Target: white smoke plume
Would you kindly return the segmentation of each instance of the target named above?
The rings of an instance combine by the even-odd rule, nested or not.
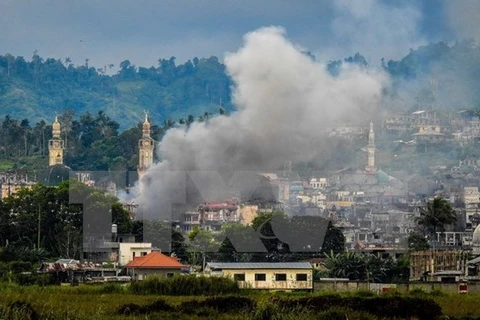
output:
[[[143,208],[144,218],[170,219],[172,203],[190,202],[187,185],[193,183],[205,200],[217,200],[227,195],[222,181],[211,172],[218,172],[229,177],[235,172],[281,169],[286,160],[295,163],[315,160],[324,156],[326,152],[326,128],[345,122],[367,125],[374,115],[380,99],[382,89],[388,80],[381,72],[363,70],[346,66],[338,77],[332,77],[326,71],[324,65],[315,62],[301,52],[298,47],[286,39],[284,30],[277,27],[266,27],[244,35],[244,45],[235,53],[227,54],[225,61],[226,67],[234,82],[233,100],[238,110],[229,116],[217,116],[204,123],[194,123],[188,128],[182,127],[169,130],[157,147],[158,156],[161,161],[148,170],[144,178],[137,187],[137,203]]]

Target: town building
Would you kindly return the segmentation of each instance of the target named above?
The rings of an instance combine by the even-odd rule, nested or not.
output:
[[[157,251],[154,251],[144,256],[135,257],[134,260],[126,264],[127,274],[134,280],[144,280],[151,276],[158,276],[166,278],[180,274],[182,270],[186,269],[187,267],[179,262],[177,258],[168,256]]]
[[[240,223],[242,219],[239,211],[239,207],[235,201],[229,200],[224,201],[206,201],[198,206],[197,210],[191,210],[184,213],[182,221],[182,228],[183,232],[191,232],[195,226],[214,232],[219,232],[224,224],[229,223]]]
[[[139,162],[137,170],[139,180],[142,178],[146,171],[153,163],[154,140],[151,137],[151,126],[148,120],[148,116],[149,115],[145,114],[145,120],[142,127],[142,137],[139,141]]]
[[[480,201],[480,195],[479,188],[473,186],[463,187],[463,201],[465,205],[465,216],[466,228],[469,229],[475,228],[478,223],[471,217],[480,213],[479,207]]]
[[[125,277],[119,276],[121,270],[110,266],[99,264],[95,264],[90,262],[82,263],[80,261],[71,259],[60,259],[54,262],[46,262],[42,263],[38,271],[41,273],[46,273],[51,275],[54,281],[58,284],[65,283],[69,283],[73,284],[81,282],[104,282],[108,281],[123,282],[127,282],[131,280],[130,277]]]
[[[426,281],[431,280],[452,281],[452,282],[456,281],[458,276],[465,274],[469,253],[468,251],[456,250],[427,250],[423,251],[418,251],[410,254],[410,281],[416,281],[421,280]],[[439,276],[444,279],[438,279]]]
[[[1,188],[0,200],[16,194],[19,191],[24,188],[31,188],[37,183],[29,180],[28,175],[24,175],[15,173],[5,173],[0,175],[0,190]]]
[[[436,125],[421,125],[418,132],[414,134],[413,135],[415,142],[424,142],[437,143],[445,141],[445,134],[442,133],[441,130],[440,126]]]
[[[212,276],[227,276],[231,277],[238,282],[239,286],[243,288],[290,291],[293,290],[313,290],[313,270],[312,265],[308,262],[297,262],[269,263],[257,262],[255,263],[207,263],[205,271]]]
[[[311,178],[309,183],[311,188],[316,190],[320,189],[321,190],[325,189],[328,185],[327,178],[323,177],[321,178]]]
[[[142,243],[128,242],[126,243],[122,242],[118,242],[117,247],[116,245],[118,251],[116,260],[120,266],[123,266],[134,260],[135,258],[140,257],[146,256],[152,252],[152,243]]]

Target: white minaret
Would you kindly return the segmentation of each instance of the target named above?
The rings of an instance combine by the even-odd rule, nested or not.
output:
[[[368,160],[366,168],[367,171],[373,172],[376,170],[375,165],[375,140],[374,142],[375,137],[373,136],[375,136],[373,128],[373,122],[370,123],[370,128],[368,138],[367,153],[368,151]]]
[[[151,126],[149,122],[147,113],[145,113],[145,121],[143,124],[142,137],[139,141],[139,164],[137,169],[139,181],[141,179],[148,168],[152,165],[153,161],[154,140],[151,137]]]
[[[52,126],[52,138],[49,142],[48,148],[49,150],[49,167],[57,164],[63,164],[64,141],[61,138],[61,126],[59,122],[57,117],[55,117],[55,120]]]

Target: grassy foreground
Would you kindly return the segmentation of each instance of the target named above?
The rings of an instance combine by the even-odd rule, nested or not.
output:
[[[161,319],[335,319],[361,319],[365,320],[376,319],[480,319],[480,309],[478,305],[480,295],[470,294],[465,295],[436,293],[430,294],[419,292],[408,294],[392,294],[378,296],[369,292],[360,292],[353,294],[334,294],[246,292],[235,295],[209,296],[174,296],[133,294],[129,287],[122,287],[117,285],[44,287],[33,286],[25,287],[0,283],[0,319],[5,320],[30,319]],[[411,315],[416,312],[416,316],[398,316],[397,311],[406,312]]]

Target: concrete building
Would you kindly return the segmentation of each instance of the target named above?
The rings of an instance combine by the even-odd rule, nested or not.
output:
[[[480,193],[478,187],[464,187],[463,192],[463,199],[465,206],[465,219],[467,230],[476,227],[476,226],[472,220],[472,216],[480,213],[479,207],[480,201]]]
[[[263,263],[259,262],[257,263],[208,263],[206,267],[206,272],[213,276],[227,276],[231,277],[238,282],[240,287],[245,288],[271,290],[284,290],[288,291],[295,290],[313,290],[313,270],[312,265],[308,262]]]
[[[180,274],[182,270],[188,267],[179,262],[177,258],[167,256],[157,251],[155,251],[142,257],[137,257],[126,265],[127,270],[127,274],[132,277],[132,280],[142,280],[146,279],[151,276],[159,276],[165,278]]]
[[[309,183],[311,188],[316,190],[320,189],[321,190],[325,189],[328,185],[327,178],[311,178]]]
[[[142,257],[147,255],[152,252],[152,243],[118,243],[118,263],[122,266],[127,264],[131,261],[138,257]]]
[[[410,281],[427,280],[437,280],[436,277],[442,272],[446,275],[453,272],[457,273],[459,271],[463,274],[467,267],[468,255],[469,255],[467,251],[455,250],[426,250],[411,253],[410,258]],[[450,277],[447,281],[452,281]]]
[[[0,190],[1,188],[0,200],[6,198],[15,194],[19,191],[24,188],[28,188],[29,189],[33,187],[36,183],[28,180],[28,176],[24,176],[17,174],[13,174],[8,173],[4,174],[0,174]]]
[[[418,132],[414,134],[413,135],[415,142],[424,142],[437,143],[445,141],[445,134],[442,133],[441,130],[440,126],[426,125],[421,125]]]

